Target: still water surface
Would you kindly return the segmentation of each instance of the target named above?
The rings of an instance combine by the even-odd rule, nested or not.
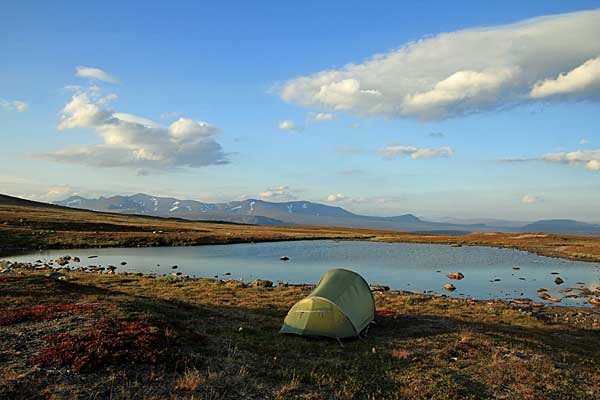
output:
[[[81,263],[72,263],[71,266],[86,265],[114,265],[121,271],[169,274],[173,272],[172,265],[178,265],[178,271],[190,276],[228,278],[250,280],[259,278],[292,283],[316,283],[323,272],[331,268],[341,267],[351,269],[363,275],[369,283],[379,283],[392,288],[417,292],[445,293],[455,297],[470,297],[479,299],[494,298],[507,299],[525,297],[537,299],[537,288],[546,287],[554,297],[563,298],[561,305],[582,305],[587,303],[587,299],[565,299],[564,288],[586,287],[592,289],[600,287],[600,264],[572,261],[538,256],[521,251],[483,247],[453,247],[444,245],[335,241],[293,241],[284,242],[183,247],[127,248],[46,251],[9,258],[13,261],[30,261],[55,259],[66,254],[81,257]],[[455,271],[461,271],[466,277],[459,281],[450,281],[444,275]],[[449,281],[458,288],[455,292],[450,294],[441,289]],[[554,283],[555,276],[560,276],[565,282],[561,286]],[[290,257],[289,261],[283,263],[279,258],[284,255]],[[518,266],[520,270],[514,270],[512,266]],[[99,256],[89,259],[90,254]],[[127,266],[119,265],[126,260]]]

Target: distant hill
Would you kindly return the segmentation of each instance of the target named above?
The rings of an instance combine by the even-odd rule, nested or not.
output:
[[[572,220],[562,219],[556,219],[552,220],[540,220],[523,226],[520,230],[528,232],[567,232],[590,233],[600,233],[600,224],[591,224]]]
[[[294,225],[351,227],[402,231],[420,233],[432,233],[458,235],[473,232],[538,232],[600,235],[600,224],[593,224],[565,219],[544,220],[528,223],[488,219],[462,220],[476,223],[452,223],[427,221],[410,214],[389,217],[369,216],[355,214],[340,207],[305,201],[282,202],[278,203],[254,199],[221,203],[210,203],[166,197],[153,196],[139,193],[131,196],[112,196],[93,199],[75,196],[50,204],[33,201],[0,194],[0,205],[47,207],[65,207],[124,214],[134,214],[155,217],[177,218],[198,221],[212,221],[270,226],[285,226]]]
[[[51,207],[62,208],[62,206],[54,204],[51,204],[40,202],[24,199],[16,197],[0,194],[0,205],[26,206],[27,207]]]
[[[79,196],[74,196],[55,203],[62,206],[109,212],[183,218],[194,220],[217,220],[264,225],[294,225],[350,227],[412,231],[452,231],[469,232],[473,230],[471,226],[439,223],[424,221],[411,214],[388,217],[368,216],[355,214],[340,207],[305,201],[279,202],[271,202],[255,199],[222,203],[210,203],[147,195],[142,193],[129,196],[115,196],[90,199]]]

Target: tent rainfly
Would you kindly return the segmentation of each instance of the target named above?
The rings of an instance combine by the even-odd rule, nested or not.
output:
[[[280,332],[308,336],[321,336],[340,339],[340,338],[357,337],[375,318],[375,303],[369,286],[363,277],[352,271],[344,269],[333,269],[324,273],[315,289],[305,298],[296,303],[287,314]]]

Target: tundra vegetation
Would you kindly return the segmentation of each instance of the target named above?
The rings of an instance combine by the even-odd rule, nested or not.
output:
[[[544,306],[528,302],[479,301],[394,291],[380,285],[373,288],[378,312],[375,323],[363,339],[338,341],[281,335],[277,333],[289,308],[313,289],[304,285],[252,285],[230,280],[191,279],[181,275],[164,277],[109,271],[80,272],[64,268],[58,271],[5,263],[0,274],[0,399],[73,398],[316,399],[402,399],[513,398],[600,399],[600,317],[596,308]],[[98,213],[32,205],[0,205],[0,241],[4,255],[41,248],[174,245],[327,238],[346,240],[381,240],[509,247],[568,258],[598,260],[599,239],[540,234],[441,236],[333,228],[283,227],[279,228],[169,220]]]

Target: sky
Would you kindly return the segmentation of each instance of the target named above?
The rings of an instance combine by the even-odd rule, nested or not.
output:
[[[517,220],[568,218],[600,223],[600,1],[437,1],[403,2],[390,1],[216,2],[44,2],[23,0],[2,5],[0,24],[0,193],[51,202],[73,195],[92,196],[143,193],[212,202],[256,198],[272,201],[306,200],[344,207],[355,212],[373,215],[414,214],[431,218],[499,218]]]

